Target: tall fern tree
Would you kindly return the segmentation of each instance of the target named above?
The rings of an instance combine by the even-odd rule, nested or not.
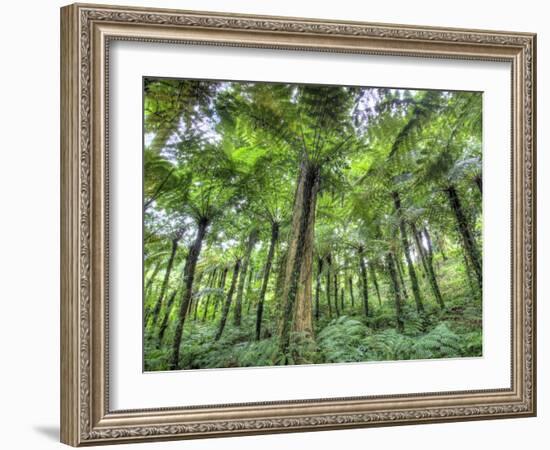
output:
[[[244,92],[237,92],[231,97],[227,96],[224,114],[230,116],[236,127],[248,141],[264,145],[267,140],[274,142],[287,160],[295,165],[297,174],[290,226],[281,300],[283,309],[280,331],[280,348],[284,354],[290,343],[291,332],[313,336],[312,305],[312,275],[316,205],[326,167],[335,168],[343,155],[355,149],[354,144],[356,134],[351,122],[351,112],[357,93],[354,89],[337,87],[280,85],[276,86],[255,85]]]

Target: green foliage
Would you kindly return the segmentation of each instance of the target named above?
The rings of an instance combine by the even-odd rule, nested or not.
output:
[[[149,341],[148,343],[147,341],[143,352],[148,356],[145,360],[145,371],[151,371],[166,370],[168,366],[170,353],[163,349],[159,349]]]
[[[355,362],[364,360],[364,354],[363,341],[368,332],[368,328],[360,321],[346,316],[342,316],[337,319],[332,320],[317,336],[318,345],[324,362]]]
[[[426,316],[420,314],[414,310],[410,309],[407,313],[403,315],[404,327],[404,334],[412,336],[416,336],[420,334],[425,328],[426,324]]]
[[[444,322],[439,324],[431,331],[427,334],[421,337],[413,344],[412,349],[413,359],[419,359],[446,358],[457,357],[461,356],[461,341],[459,336],[451,331],[446,323]]]
[[[451,331],[445,323],[441,323],[429,332],[425,334],[417,336],[415,338],[399,333],[393,329],[385,330],[379,333],[367,336],[363,341],[365,349],[366,359],[370,361],[397,360],[447,358],[465,356],[462,350],[460,337]]]
[[[371,318],[369,318],[368,322],[371,327],[376,330],[381,329],[389,328],[395,326],[395,322],[396,320],[395,316],[395,312],[388,308],[384,308],[386,309],[380,310]]]
[[[477,330],[463,335],[463,339],[461,344],[462,348],[461,353],[465,356],[481,356],[482,354],[483,339],[482,335],[481,330]]]
[[[179,351],[178,369],[192,369],[464,357],[482,355],[482,320],[481,287],[472,268],[476,252],[465,245],[464,225],[479,252],[482,247],[481,175],[482,97],[479,93],[333,86],[145,78],[144,85],[144,308],[146,321],[144,350],[145,370],[173,369],[171,356]],[[308,295],[292,297],[287,288],[298,268],[291,266],[296,248],[302,252],[300,263],[311,276],[304,288]],[[281,325],[296,324],[297,303],[311,300],[312,325],[288,326],[283,334]],[[301,231],[303,212],[312,208],[312,235]],[[298,184],[305,179],[312,193],[305,201]],[[458,194],[460,209],[447,198],[449,186]],[[177,246],[170,274],[167,265],[175,241]],[[233,272],[238,260],[240,272],[231,291]],[[176,290],[180,291],[169,306],[167,297]],[[420,293],[421,308],[415,300],[415,291]],[[187,292],[187,310],[181,310]],[[233,319],[243,314],[240,326]],[[257,239],[248,241],[253,231]]]
[[[413,340],[405,335],[399,333],[393,329],[388,329],[379,333],[369,336],[364,339],[363,343],[366,348],[366,360],[371,361],[398,360],[402,360],[411,359],[412,354]]]
[[[305,333],[297,332],[292,332],[290,335],[290,344],[287,350],[284,354],[279,351],[276,355],[275,362],[276,365],[314,364],[322,361],[319,357],[317,345],[311,337]]]

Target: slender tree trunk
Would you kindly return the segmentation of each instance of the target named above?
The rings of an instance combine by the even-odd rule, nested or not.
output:
[[[367,274],[366,265],[364,259],[364,250],[361,245],[358,249],[359,264],[360,268],[360,272],[362,283],[363,305],[364,307],[365,317],[369,316],[368,288]]]
[[[272,222],[271,229],[271,236],[270,243],[263,275],[262,283],[258,300],[256,315],[256,339],[258,342],[261,338],[261,329],[263,316],[264,302],[269,280],[272,264],[279,235],[279,224],[276,222]]]
[[[482,194],[482,175],[480,174],[474,178],[474,180],[479,190],[480,194]]]
[[[258,229],[253,229],[248,238],[242,265],[237,291],[234,313],[234,326],[241,326],[242,316],[242,302],[245,282],[251,255],[254,246],[255,246],[258,236]]]
[[[413,254],[418,266],[418,261],[420,261],[422,268],[420,271],[420,277],[424,280],[429,283],[428,277],[429,277],[427,264],[424,258],[423,254],[419,253],[422,251],[420,246],[422,246],[421,241],[418,236],[413,233],[411,228],[412,241],[411,246],[414,247],[414,253],[411,249],[411,254]]]
[[[220,339],[222,335],[227,319],[230,308],[232,301],[233,296],[235,291],[241,265],[241,259],[237,259],[233,271],[232,280],[230,286],[223,308],[219,326],[218,331],[215,337],[216,341]]]
[[[225,286],[228,269],[227,267],[224,267],[221,276],[218,289],[221,291],[216,295],[216,298],[214,308],[211,316],[211,320],[214,320],[216,316],[218,310],[223,298],[225,291]]]
[[[424,238],[426,242],[427,246],[427,255],[433,263],[433,253],[434,255],[433,249],[433,245],[430,234],[428,231],[427,227],[423,227],[421,234]]]
[[[299,180],[296,191],[286,265],[283,298],[284,311],[280,334],[280,350],[285,355],[290,342],[290,331],[313,335],[312,304],[312,277],[315,212],[320,179],[320,172],[319,167],[309,161],[305,160],[301,164]]]
[[[421,234],[417,229],[414,223],[410,223],[412,234],[413,234],[418,252],[426,272],[430,285],[433,294],[442,310],[445,306],[436,277],[431,258],[428,256],[427,252],[424,247],[421,240]]]
[[[338,288],[338,272],[335,270],[333,274],[333,280],[334,290],[333,288],[334,294],[334,303],[336,314],[337,317],[341,315],[338,298],[339,289]]]
[[[480,289],[482,286],[482,265],[480,253],[463,210],[456,188],[452,185],[447,187],[446,192],[458,226],[459,231],[462,237],[462,241],[478,282]]]
[[[418,313],[422,313],[424,309],[419,287],[418,281],[410,253],[409,244],[406,232],[405,221],[404,219],[398,192],[393,192],[394,203],[399,219],[399,227],[401,235],[402,244],[406,259],[414,296]]]
[[[205,218],[201,218],[198,222],[198,228],[195,240],[189,249],[184,270],[184,289],[179,311],[172,349],[172,356],[170,365],[170,369],[177,369],[179,364],[180,347],[184,324],[187,312],[193,291],[193,285],[196,267],[201,250],[203,241],[207,231],[209,220]]]
[[[369,266],[369,270],[371,277],[373,283],[375,287],[375,289],[379,303],[380,307],[382,304],[378,283],[374,266],[371,262],[368,266]]]
[[[282,298],[285,279],[286,262],[287,258],[288,251],[285,249],[284,251],[280,252],[277,263],[277,276],[275,286],[275,310],[277,315],[276,320],[277,323],[281,323],[283,314],[283,303]]]
[[[320,317],[320,298],[321,282],[321,278],[323,267],[323,258],[318,256],[317,260],[318,264],[318,270],[316,279],[315,302],[315,320],[318,321]]]
[[[207,295],[206,296],[205,306],[204,306],[201,320],[203,323],[206,319],[207,314],[209,306],[210,306],[212,295],[211,290],[214,289],[215,282],[216,280],[216,276],[218,272],[217,268],[215,268],[211,274],[208,281],[207,286],[207,287],[209,291]]]
[[[191,316],[192,314],[194,302],[193,301],[193,294],[192,292],[192,296],[190,301],[189,302],[186,313],[186,316]]]
[[[327,262],[326,277],[326,296],[329,313],[329,317],[332,318],[332,313],[331,298],[330,294],[331,286],[331,256],[329,253],[326,258]]]
[[[394,255],[394,261],[396,266],[397,272],[403,293],[403,297],[408,300],[409,297],[405,282],[403,273],[403,269],[400,255]]]
[[[255,268],[253,264],[251,262],[250,267],[250,268],[248,272],[248,279],[245,291],[246,293],[247,314],[251,313],[250,312],[251,307],[253,303],[253,296],[251,295],[252,291],[252,286],[253,280],[255,276]]]
[[[341,288],[340,298],[341,300],[341,308],[342,314],[345,314],[345,291],[344,287],[342,287]],[[343,282],[343,283],[345,287],[345,276]]]
[[[201,285],[204,274],[204,269],[203,271],[198,272],[194,284],[192,295],[189,303],[188,314],[189,316],[193,315],[193,321],[196,321],[197,317],[197,309],[199,305],[201,299],[199,295],[201,290]]]
[[[193,321],[196,321],[198,316],[198,307],[201,302],[202,299],[199,297],[197,297],[195,301],[193,316]]]
[[[461,243],[461,253],[463,258],[464,264],[464,270],[472,298],[478,298],[478,292],[479,286],[477,283],[476,278],[473,272],[466,248],[466,247],[463,241],[463,238],[457,225],[457,231],[458,239]]]
[[[463,257],[466,277],[468,281],[468,285],[473,299],[477,297],[477,292],[476,288],[477,284],[474,279],[475,279],[468,256],[465,249],[463,244],[462,253]]]
[[[169,282],[170,277],[178,246],[179,238],[174,238],[172,240],[171,253],[167,265],[160,293],[152,313],[152,326],[155,327],[157,323],[159,314],[161,310],[164,298]]]
[[[400,287],[397,278],[396,267],[393,254],[390,251],[386,256],[387,265],[389,276],[390,274],[391,288],[394,296],[396,315],[396,327],[399,333],[403,332],[404,328],[404,324],[402,319],[401,308],[401,296]]]
[[[349,293],[350,295],[351,305],[352,311],[355,307],[355,304],[353,288],[353,283],[351,275],[348,279]]]
[[[194,298],[195,304],[194,302],[193,315],[193,321],[196,321],[198,316],[198,309],[199,305],[202,301],[202,297],[199,295],[195,295]],[[194,293],[196,294],[200,294],[200,283],[197,283],[198,290]]]
[[[170,315],[175,299],[177,295],[177,289],[175,289],[169,297],[165,310],[164,316],[159,329],[157,348],[161,348],[165,333],[168,326],[169,319]]]
[[[151,275],[148,279],[146,284],[144,288],[144,298],[148,298],[153,283],[159,271],[162,266],[162,260],[161,260],[159,261],[158,261],[153,270]]]
[[[418,257],[421,262],[424,273],[423,277],[425,278],[429,276],[429,270],[427,264],[426,256],[426,252],[423,247],[422,240],[415,226],[411,221],[410,225],[416,250]]]

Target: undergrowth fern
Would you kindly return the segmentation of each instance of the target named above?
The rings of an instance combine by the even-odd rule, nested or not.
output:
[[[412,347],[412,352],[414,359],[448,358],[461,356],[461,340],[459,336],[450,330],[446,323],[441,323],[432,330],[415,341]]]
[[[364,349],[362,344],[364,339],[368,332],[368,328],[360,321],[346,316],[342,316],[332,321],[319,333],[318,338],[319,348],[323,356],[325,362],[349,362],[360,361],[364,359]]]

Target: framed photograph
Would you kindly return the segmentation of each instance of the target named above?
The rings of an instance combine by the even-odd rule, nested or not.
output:
[[[456,29],[74,4],[61,9],[61,162],[62,166],[61,441],[69,445],[83,445],[532,416],[536,414],[535,288],[536,271],[535,148],[536,35],[529,33]]]

